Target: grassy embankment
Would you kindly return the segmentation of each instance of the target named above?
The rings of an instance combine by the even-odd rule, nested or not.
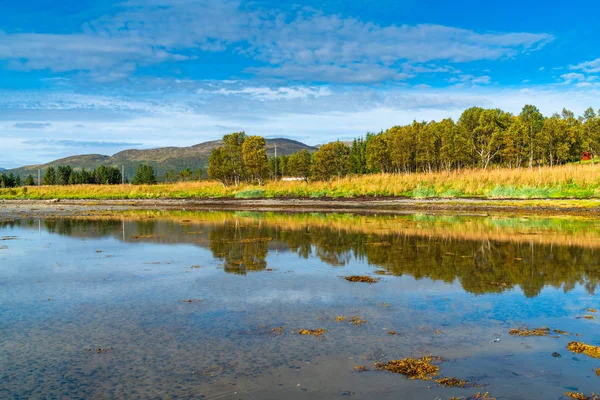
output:
[[[600,199],[600,166],[588,164],[528,169],[463,170],[450,172],[386,175],[378,174],[343,178],[339,181],[306,183],[302,182],[270,182],[262,186],[243,185],[239,187],[224,187],[218,182],[192,182],[151,185],[117,185],[113,186],[103,185],[47,186],[9,189],[0,189],[0,199],[108,199],[209,198],[276,198],[297,197],[316,198],[325,197],[392,196],[412,198],[456,198],[473,197],[493,199],[511,198],[518,199],[565,198],[580,199]]]

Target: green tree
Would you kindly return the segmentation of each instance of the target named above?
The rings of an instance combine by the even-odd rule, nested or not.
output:
[[[48,167],[45,172],[43,179],[43,184],[46,185],[55,185],[57,181],[56,174],[54,167]]]
[[[301,178],[307,183],[310,176],[311,170],[311,156],[309,152],[305,149],[300,152],[290,155],[288,163],[289,176]]]
[[[178,179],[181,181],[189,181],[193,179],[193,171],[189,168],[185,167],[187,168],[184,169],[178,173]]]
[[[135,177],[132,182],[134,185],[149,184],[156,184],[156,178],[153,167],[150,165],[140,164],[137,168]]]
[[[535,156],[536,156],[536,138],[538,138],[544,122],[544,118],[538,108],[532,105],[525,105],[522,110],[519,116],[526,128],[526,136],[525,140],[528,144],[529,162],[529,167],[532,168]]]
[[[366,153],[366,140],[361,138],[354,139],[351,147],[350,148],[350,153],[349,157],[350,163],[350,173],[355,174],[365,174],[368,170],[367,166]]]
[[[262,185],[269,172],[268,160],[265,145],[265,139],[260,136],[247,136],[242,145],[242,155],[245,175],[248,182]]]
[[[62,166],[62,165],[57,167],[56,174],[56,184],[61,185],[65,185],[69,184],[69,179],[72,172],[72,168],[69,166]]]
[[[369,137],[366,143],[366,150],[365,154],[366,158],[366,165],[368,169],[374,172],[390,172],[392,167],[389,148],[386,136],[383,132],[379,134]]]
[[[237,186],[244,178],[244,164],[243,160],[242,147],[246,137],[245,132],[237,132],[223,136],[223,149],[224,165],[226,173],[229,177],[230,181]]]
[[[321,146],[318,151],[314,153],[311,174],[315,179],[322,180],[328,180],[337,175],[338,181],[342,176],[347,174],[350,166],[349,157],[350,150],[348,146],[341,142],[337,141]]]
[[[225,150],[221,146],[214,149],[211,153],[209,159],[209,163],[208,174],[210,178],[221,182],[224,186],[228,186],[231,184],[230,177],[227,172],[226,163],[226,158],[224,154]]]
[[[33,176],[30,174],[26,177],[25,182],[25,186],[35,186],[35,182]]]

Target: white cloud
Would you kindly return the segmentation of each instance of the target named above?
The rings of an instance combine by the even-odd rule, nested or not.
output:
[[[475,76],[468,74],[462,74],[457,77],[449,78],[449,82],[464,86],[469,85],[473,86],[476,85],[487,85],[491,83],[491,77],[486,75],[482,76]]]
[[[0,92],[0,134],[4,151],[2,165],[14,165],[13,158],[22,158],[25,153],[31,162],[41,162],[72,154],[113,151],[105,143],[143,143],[144,148],[166,146],[186,146],[217,138],[230,131],[245,130],[249,133],[272,137],[287,136],[315,144],[337,139],[357,136],[417,120],[439,120],[447,117],[458,118],[464,109],[474,106],[503,109],[517,114],[524,104],[536,104],[544,114],[549,115],[565,107],[578,114],[597,103],[600,91],[594,87],[557,86],[533,87],[525,90],[478,86],[422,89],[395,86],[384,89],[360,87],[286,87],[245,86],[242,81],[222,83],[212,81],[199,83],[203,91],[183,90],[153,97],[151,92],[137,94],[145,100],[134,100],[124,97],[91,96],[39,92],[21,93],[8,91]],[[26,137],[14,125],[24,120],[53,124],[49,130],[28,130]],[[43,149],[23,141],[62,145],[62,149],[54,150]],[[14,115],[21,113],[28,118],[14,120]],[[81,127],[81,120],[85,120],[85,127]]]
[[[541,33],[512,32],[504,33],[482,33],[454,27],[435,25],[380,25],[306,9],[290,11],[251,8],[251,3],[228,0],[202,0],[198,1],[164,0],[160,1],[130,1],[123,4],[124,11],[85,24],[80,32],[71,34],[0,33],[0,60],[6,60],[10,68],[27,71],[48,69],[53,72],[86,71],[96,80],[117,80],[132,75],[138,67],[193,59],[200,64],[203,52],[236,52],[265,65],[256,65],[246,71],[263,76],[296,80],[358,83],[405,80],[420,72],[452,72],[454,67],[416,65],[430,62],[457,63],[513,57],[520,53],[536,50],[553,40],[553,35]],[[398,64],[414,65],[405,71]]]
[[[600,58],[591,61],[583,62],[579,64],[570,66],[570,69],[575,70],[580,70],[586,73],[596,73],[600,72]]]

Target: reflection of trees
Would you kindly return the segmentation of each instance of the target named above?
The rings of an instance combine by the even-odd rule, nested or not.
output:
[[[477,239],[454,236],[422,228],[425,223],[438,226],[451,224],[455,233],[462,222],[463,228],[484,231],[480,224],[491,224],[489,220],[434,218],[430,216],[415,218],[419,225],[412,233],[404,226],[401,231],[390,229],[358,229],[356,225],[337,223],[331,227],[324,223],[325,216],[313,221],[304,214],[299,220],[287,222],[254,216],[240,217],[233,213],[225,213],[208,218],[213,214],[200,214],[204,219],[186,225],[167,219],[146,219],[126,222],[126,241],[132,234],[145,235],[156,235],[161,237],[143,239],[144,242],[177,243],[193,243],[210,248],[214,257],[223,260],[226,272],[244,274],[250,271],[263,271],[267,265],[266,258],[269,248],[284,246],[302,258],[317,257],[323,262],[333,266],[343,266],[355,259],[365,260],[371,265],[381,267],[394,276],[408,275],[418,279],[427,278],[448,282],[458,281],[469,293],[499,293],[519,285],[527,296],[536,296],[546,285],[570,291],[578,284],[584,284],[589,293],[593,293],[600,282],[600,247],[564,245],[544,242],[542,236],[521,236],[519,241],[496,240],[494,235],[507,233],[496,227],[489,227],[488,234]],[[56,219],[43,222],[46,230],[60,234],[82,237],[99,237],[109,235],[120,239],[123,221],[116,219]],[[578,226],[578,231],[573,233],[573,241],[577,240],[585,230],[582,222],[576,224],[566,225],[564,229],[553,224],[556,233],[571,232],[572,226]],[[37,229],[37,221],[24,220],[1,223],[3,227],[21,226]],[[548,221],[535,221],[535,229],[547,228]],[[512,221],[499,221],[512,229]],[[381,222],[374,216],[369,221]],[[190,231],[202,233],[190,235]]]
[[[267,247],[268,243],[271,239],[267,233],[268,229],[264,228],[260,225],[242,225],[236,220],[234,221],[226,221],[221,225],[216,226],[209,232],[209,245],[214,257],[224,261],[224,268],[226,272],[245,275],[248,271],[261,271],[265,269],[267,265],[266,258],[268,251]]]

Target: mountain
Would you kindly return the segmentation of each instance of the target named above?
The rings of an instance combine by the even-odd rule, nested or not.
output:
[[[7,170],[5,169],[0,167],[0,172],[5,171]]]
[[[92,170],[101,165],[119,167],[124,166],[126,178],[132,180],[139,164],[147,164],[152,165],[159,180],[170,170],[179,171],[189,167],[192,171],[201,168],[205,176],[208,166],[208,161],[211,151],[223,143],[219,140],[202,143],[188,147],[167,147],[144,150],[125,150],[110,156],[96,154],[78,155],[55,160],[45,164],[26,166],[9,170],[23,178],[30,174],[36,176],[38,169],[44,170],[49,167],[56,167],[60,165],[69,165],[76,170],[81,169]],[[281,138],[266,139],[266,147],[268,155],[273,157],[276,145],[278,156],[287,155],[307,149],[310,153],[318,149],[297,141]]]

